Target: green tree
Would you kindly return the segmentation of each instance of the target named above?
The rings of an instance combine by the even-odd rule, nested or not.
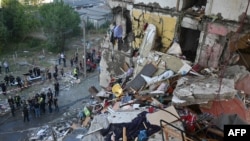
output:
[[[1,12],[2,20],[1,20],[3,25],[0,25],[2,30],[5,30],[6,27],[8,34],[3,33],[5,34],[3,35],[8,35],[8,42],[10,40],[17,40],[15,41],[22,39],[26,37],[26,35],[36,28],[38,23],[37,18],[33,17],[35,16],[31,11],[31,10],[26,8],[25,6],[21,4],[16,0],[3,0],[2,3],[2,10]]]
[[[7,28],[4,24],[2,20],[0,22],[0,54],[3,48],[7,43],[8,36],[8,32]]]
[[[80,19],[80,18],[79,14],[74,11],[70,6],[65,4],[62,2],[55,2],[57,3],[53,3],[42,5],[39,10],[41,17],[41,25],[43,29],[44,32],[48,38],[48,42],[50,46],[58,51],[64,51],[64,48],[66,35],[79,29]]]

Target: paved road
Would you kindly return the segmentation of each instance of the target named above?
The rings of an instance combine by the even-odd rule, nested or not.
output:
[[[84,103],[84,100],[86,103],[87,99],[85,98],[89,97],[89,93],[88,90],[91,86],[95,86],[98,90],[100,90],[98,78],[98,73],[96,72],[92,72],[94,73],[88,74],[88,77],[84,79],[81,83],[69,88],[65,88],[61,89],[59,97],[58,96],[60,111],[58,112],[46,113],[39,118],[34,118],[32,114],[30,117],[30,122],[28,122],[24,123],[21,114],[21,110],[16,111],[16,117],[12,117],[11,114],[7,114],[4,116],[0,117],[0,140],[5,141],[20,141],[25,140],[26,134],[32,130],[32,128],[34,128],[45,125],[56,119],[61,118],[62,118],[64,113],[67,112],[83,107]]]

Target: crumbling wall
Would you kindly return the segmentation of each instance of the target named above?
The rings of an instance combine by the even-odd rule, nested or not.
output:
[[[206,4],[205,14],[208,15],[218,15],[218,14],[222,16],[224,18],[222,19],[228,20],[240,22],[239,17],[246,9],[248,4],[248,0],[207,0],[207,6]],[[248,10],[247,15],[250,15],[250,10]]]
[[[132,19],[133,29],[135,36],[135,40],[133,44],[134,49],[135,48],[139,48],[142,42],[144,30],[146,25],[149,24],[153,24],[156,26],[157,32],[157,36],[161,38],[162,48],[159,49],[164,52],[170,47],[170,46],[172,42],[175,35],[175,30],[177,22],[177,18],[178,17],[169,15],[152,12],[149,12],[143,11],[139,9],[133,9],[132,12]]]

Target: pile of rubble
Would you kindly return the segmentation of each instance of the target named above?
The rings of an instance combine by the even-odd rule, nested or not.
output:
[[[67,112],[63,114],[63,117],[54,120],[50,122],[46,125],[36,128],[32,128],[32,130],[28,133],[27,138],[27,140],[32,141],[45,141],[62,140],[70,137],[65,137],[69,134],[75,134],[77,131],[75,131],[79,128],[78,125],[77,112],[77,110],[70,110],[73,112]],[[87,128],[81,128],[80,133],[85,133],[87,132]],[[78,138],[77,136],[76,138]],[[79,129],[78,131],[79,132]]]
[[[83,105],[78,115],[79,121],[77,125],[73,124],[69,128],[73,131],[77,131],[70,140],[89,141],[114,141],[118,140],[127,141],[135,140],[142,141],[149,141],[170,140],[174,141],[181,140],[223,140],[224,136],[224,125],[231,124],[250,124],[249,100],[248,93],[250,90],[248,83],[250,82],[250,76],[245,67],[236,65],[222,67],[216,69],[203,67],[189,62],[182,57],[179,52],[177,43],[173,43],[167,53],[152,51],[152,44],[143,41],[140,49],[137,54],[132,57],[133,63],[121,63],[123,59],[118,60],[113,52],[106,50],[103,51],[104,56],[101,63],[110,59],[117,62],[106,63],[106,67],[109,66],[110,78],[107,85],[100,90],[98,90],[93,86],[88,89],[94,102]],[[117,69],[117,66],[112,68],[112,63],[118,65],[120,62],[120,75],[111,69]],[[66,140],[71,134],[65,131],[63,140]],[[108,71],[101,65],[101,72]]]
[[[121,63],[123,59],[118,59],[115,53],[107,49],[102,51],[104,56],[101,62],[101,82],[109,81],[105,88],[102,84],[102,89],[98,90],[93,86],[89,88],[90,96],[96,101],[91,104],[83,105],[79,114],[80,121],[77,130],[82,129],[88,129],[88,132],[78,132],[77,140],[88,140],[109,141],[124,140],[122,141],[133,140],[144,141],[175,140],[223,140],[224,136],[224,125],[231,124],[250,124],[249,100],[248,93],[250,89],[248,84],[250,76],[245,67],[236,65],[222,67],[217,69],[211,68],[204,68],[196,64],[192,64],[179,54],[181,49],[178,50],[178,44],[174,42],[167,53],[152,51],[152,45],[143,40],[140,50],[132,57],[133,63]],[[104,79],[103,72],[109,72],[110,79]],[[113,60],[109,64],[108,60]],[[120,70],[122,73],[116,73]]]
[[[159,60],[155,59],[154,61],[150,60],[143,60],[151,63],[139,64],[135,67],[131,66],[122,67],[124,74],[112,78],[108,87],[99,91],[94,87],[90,87],[89,91],[91,95],[96,101],[92,104],[82,107],[81,120],[79,128],[87,128],[88,132],[78,134],[82,136],[77,140],[87,140],[110,141],[121,140],[125,141],[130,140],[145,140],[154,141],[166,139],[171,140],[198,140],[208,139],[215,140],[223,140],[224,134],[223,132],[225,124],[249,124],[250,120],[249,107],[248,91],[249,73],[244,67],[236,65],[226,67],[220,70],[215,70],[207,68],[203,68],[197,65],[190,65],[178,57],[164,54],[160,54]],[[155,54],[147,55],[147,59],[151,56],[155,56],[159,55],[156,51]],[[163,64],[167,64],[167,68],[163,67]],[[133,70],[132,76],[131,69]]]

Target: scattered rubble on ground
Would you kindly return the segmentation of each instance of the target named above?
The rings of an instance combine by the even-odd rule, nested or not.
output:
[[[66,72],[64,75],[64,77],[60,77],[60,89],[63,90],[70,90],[75,84],[79,84],[80,83],[80,79],[76,79],[76,78],[72,76],[71,72]],[[40,89],[37,89],[29,93],[31,94],[27,95],[26,94],[26,97],[21,96],[23,100],[28,98],[27,96],[33,96],[38,92],[47,92],[48,88],[51,88],[53,91],[54,89],[53,83],[52,83],[48,85],[41,85],[45,82],[44,81],[40,79],[40,80],[30,84],[31,87],[35,87],[35,85],[39,85],[43,86],[42,88],[38,87]],[[10,108],[7,99],[0,99],[0,116],[3,115],[7,114],[5,113],[10,113]],[[10,86],[9,89],[9,91],[13,91],[13,89],[17,89],[17,86]],[[20,91],[19,89],[15,91]]]
[[[225,77],[218,77],[220,74],[214,72],[208,73],[204,69],[197,71],[190,69],[185,74],[177,75],[178,70],[172,71],[175,72],[161,78],[161,74],[154,75],[158,68],[152,64],[148,64],[152,69],[154,73],[148,74],[142,73],[143,69],[138,73],[133,75],[138,75],[130,77],[128,81],[124,81],[125,77],[118,79],[113,79],[110,83],[108,87],[98,90],[93,86],[89,88],[90,95],[95,101],[91,103],[85,103],[76,117],[78,122],[68,122],[60,128],[59,124],[51,128],[56,135],[61,135],[61,140],[77,140],[82,141],[89,140],[108,141],[121,140],[125,141],[130,140],[143,140],[154,141],[161,140],[167,136],[169,140],[173,141],[182,140],[182,134],[183,132],[185,140],[200,140],[204,139],[223,140],[223,124],[249,124],[249,110],[247,104],[248,96],[239,89],[234,88],[236,82],[238,83],[244,77],[234,76],[230,73],[231,67],[241,67],[239,66],[232,66],[225,69]],[[140,85],[130,85],[134,81],[138,81],[134,84],[140,83]],[[47,135],[47,139],[53,138],[53,135]],[[143,75],[147,76],[148,80],[144,79]],[[162,70],[162,74],[166,73]],[[154,80],[154,83],[149,82]]]
[[[171,141],[188,140],[223,140],[224,135],[223,130],[223,124],[250,124],[249,98],[248,93],[249,72],[242,66],[235,65],[222,68],[223,69],[202,68],[201,66],[195,65],[177,56],[162,53],[155,51],[147,51],[141,50],[143,55],[135,58],[135,64],[133,75],[129,76],[129,69],[133,66],[126,63],[120,66],[120,70],[108,70],[113,73],[107,77],[108,84],[102,83],[107,87],[103,87],[99,91],[93,86],[89,88],[90,97],[95,101],[91,103],[88,102],[82,105],[78,114],[74,114],[78,122],[69,122],[64,123],[63,129],[56,125],[52,127],[54,133],[59,134],[62,140],[75,140],[84,141],[88,140],[109,141],[123,140],[121,141],[134,140],[144,141],[142,140],[155,141],[167,139]],[[106,57],[102,62],[111,58],[107,52]],[[53,138],[53,135],[48,135],[47,139]],[[108,72],[105,69],[101,72]],[[61,128],[63,132],[59,132]]]

